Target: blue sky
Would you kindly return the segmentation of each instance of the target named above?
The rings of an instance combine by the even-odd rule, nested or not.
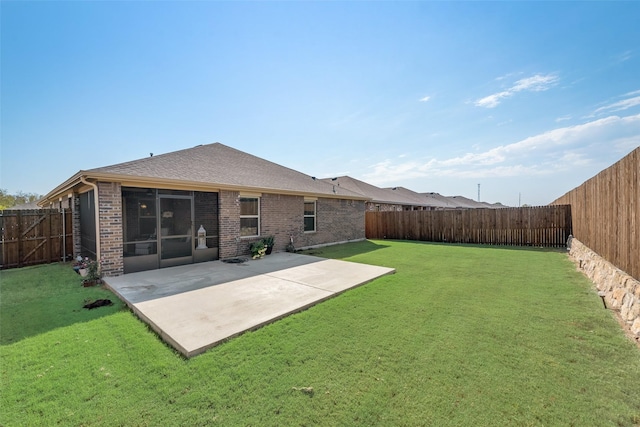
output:
[[[514,206],[547,204],[625,156],[640,143],[640,2],[213,2],[19,2],[1,2],[1,189],[45,194],[78,171],[217,141],[319,178],[348,175],[381,187],[403,186],[413,190],[477,198],[477,185],[481,183],[481,200]]]

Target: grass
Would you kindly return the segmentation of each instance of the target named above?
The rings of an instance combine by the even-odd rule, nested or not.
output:
[[[114,295],[100,287],[81,288],[82,278],[74,272],[69,264],[51,264],[4,271],[0,272],[0,308],[0,345],[5,345],[58,328],[92,320],[118,311],[123,305]],[[99,310],[88,310],[81,307],[87,302],[105,298],[111,299],[115,305]]]
[[[92,290],[82,289],[68,266],[50,266],[2,272],[0,310],[2,317],[0,425],[244,425],[356,425],[435,426],[492,425],[631,426],[640,424],[640,350],[624,335],[611,312],[604,309],[590,282],[577,272],[563,252],[390,241],[369,241],[315,250],[317,255],[397,268],[397,274],[384,277],[297,314],[230,341],[188,361],[162,343],[144,324],[119,305],[86,312],[77,308]],[[53,305],[59,308],[40,317],[35,305]],[[69,280],[75,283],[69,291],[53,292],[49,288],[64,288]],[[28,332],[20,333],[22,324],[29,325]],[[7,306],[13,314],[5,316]]]

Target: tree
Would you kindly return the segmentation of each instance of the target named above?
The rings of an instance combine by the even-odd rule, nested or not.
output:
[[[17,205],[26,204],[35,202],[41,198],[41,196],[35,193],[26,193],[19,191],[15,194],[9,194],[7,190],[4,189],[0,189],[0,210],[7,209],[13,207]]]

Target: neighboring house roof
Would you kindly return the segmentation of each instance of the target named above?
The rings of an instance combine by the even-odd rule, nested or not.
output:
[[[485,207],[493,209],[497,209],[506,208],[509,206],[506,206],[499,202],[496,203],[480,202]]]
[[[439,200],[442,202],[447,204],[446,208],[468,208],[504,208],[505,206],[499,203],[494,204],[490,204],[485,202],[478,202],[463,196],[443,196],[437,193],[421,193],[427,196]]]
[[[491,204],[484,202],[480,202],[461,196],[453,196],[452,198],[454,202],[459,203],[461,207],[472,208],[493,208],[491,209],[500,208],[504,208],[505,206],[499,203],[495,204]]]
[[[400,205],[420,205],[417,201],[408,199],[401,194],[390,189],[381,188],[356,179],[348,176],[342,176],[340,177],[323,179],[323,181],[335,185],[339,188],[355,192],[367,198],[371,199],[372,202],[377,203]]]
[[[115,182],[122,182],[128,185],[168,186],[173,184],[205,190],[223,189],[227,190],[265,192],[363,200],[369,199],[358,193],[331,184],[294,170],[219,143],[213,143],[118,164],[87,170],[80,171],[46,195],[41,203],[42,205],[55,198],[82,184],[83,180]]]
[[[389,189],[399,194],[402,194],[406,199],[414,200],[417,205],[429,207],[434,208],[450,208],[454,207],[450,203],[439,198],[430,197],[422,193],[418,193],[404,187],[393,187]],[[438,194],[436,193],[427,193],[430,194]]]
[[[443,196],[438,193],[431,192],[429,193],[420,193],[425,196],[429,201],[428,203],[433,204],[433,206],[439,207],[447,209],[455,209],[461,207],[453,201],[449,197]]]
[[[478,202],[463,196],[453,196],[449,198],[453,201],[452,202],[463,208],[476,208],[480,207]]]
[[[35,210],[40,209],[40,208],[37,203],[38,202],[31,202],[29,203],[21,204],[10,207],[5,208],[4,210]]]
[[[348,176],[343,176],[332,178],[324,178],[323,181],[333,184],[340,188],[349,190],[370,198],[372,203],[388,204],[417,207],[417,206],[446,209],[475,208],[499,208],[506,207],[498,203],[493,205],[485,202],[477,202],[462,196],[455,196],[451,197],[443,196],[438,193],[419,193],[401,186],[396,187],[382,188],[378,187]]]

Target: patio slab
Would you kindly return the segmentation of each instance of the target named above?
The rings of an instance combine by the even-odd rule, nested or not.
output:
[[[290,253],[275,253],[262,259],[233,264],[217,261],[202,263],[129,274],[105,279],[107,286],[128,304],[137,316],[147,323],[168,343],[187,357],[191,357],[245,331],[255,329],[293,313],[298,312],[347,290],[373,280],[384,275],[394,273],[395,269]]]

